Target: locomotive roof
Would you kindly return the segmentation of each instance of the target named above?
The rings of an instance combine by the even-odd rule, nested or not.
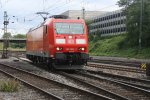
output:
[[[43,22],[37,26],[32,28],[30,28],[28,32],[32,31],[44,25],[48,25],[52,20],[58,22],[56,21],[60,22],[58,21],[67,22],[71,22],[69,21],[74,22],[82,22],[84,20],[82,19],[57,19],[53,18],[49,18],[47,19]]]

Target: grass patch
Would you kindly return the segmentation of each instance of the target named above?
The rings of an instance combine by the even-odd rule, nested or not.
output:
[[[8,50],[13,51],[26,51],[26,48],[8,48]]]
[[[20,86],[20,85],[19,81],[18,81],[14,79],[12,80],[8,79],[10,80],[1,81],[0,84],[0,90],[4,92],[15,92],[19,90]]]
[[[8,50],[13,51],[26,51],[26,48],[15,48],[9,47]],[[3,45],[4,44],[0,43],[0,48],[1,52],[3,49]]]
[[[126,46],[120,43],[123,43],[121,42],[125,40],[126,36],[125,34],[121,35],[108,37],[104,37],[99,40],[95,42],[93,41],[89,42],[89,51],[90,55],[99,56],[105,56],[120,57],[132,58],[136,58],[149,59],[150,57],[150,47],[148,48],[143,48],[140,50],[139,51],[138,47],[132,47]],[[121,45],[121,49],[120,47]]]
[[[15,51],[26,51],[26,48],[15,48],[9,47],[8,50]],[[0,50],[3,50],[3,43],[0,43]]]
[[[0,43],[0,48],[2,51],[3,47],[3,43]]]

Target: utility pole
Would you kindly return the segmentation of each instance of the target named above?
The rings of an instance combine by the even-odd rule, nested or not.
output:
[[[7,52],[8,53],[7,51],[9,50],[7,50],[8,46],[8,38],[10,37],[5,36],[7,37],[3,39],[3,47],[2,58],[8,58]],[[4,24],[3,22],[4,26],[4,34],[7,33],[7,26],[9,23],[8,18],[7,20],[8,16],[6,11],[4,11]]]
[[[83,18],[85,21],[85,8],[83,6],[82,11]]]
[[[141,41],[142,43],[142,38],[141,40],[142,36],[142,32],[143,28],[142,29],[143,23],[143,0],[141,0],[141,3],[140,10],[141,8],[140,12],[141,10],[140,15],[140,27],[139,40],[139,49],[141,49],[142,45]]]

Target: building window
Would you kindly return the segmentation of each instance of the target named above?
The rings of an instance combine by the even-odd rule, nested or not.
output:
[[[121,27],[121,32],[123,32],[123,27]]]
[[[111,33],[113,33],[113,29],[111,29]]]
[[[113,14],[113,18],[115,18],[115,14]]]
[[[121,24],[123,24],[123,20],[121,20]]]
[[[120,17],[120,15],[122,14],[118,13],[118,17]]]
[[[124,12],[121,12],[121,16],[124,16],[125,15]]]
[[[118,28],[118,32],[120,32],[120,28]]]

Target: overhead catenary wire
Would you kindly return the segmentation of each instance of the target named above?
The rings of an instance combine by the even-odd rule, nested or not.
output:
[[[100,11],[104,9],[110,8],[116,6],[116,4],[111,4],[113,5],[109,5],[99,9],[95,9],[96,11]]]
[[[47,11],[48,12],[54,11],[60,9],[58,8],[62,8],[62,7],[67,5],[71,3],[71,0],[70,2],[60,5],[62,6],[57,6],[54,8]],[[81,0],[83,1],[79,2],[79,4],[84,1],[85,0]]]
[[[57,4],[61,2],[58,2],[61,0],[57,0],[57,1],[45,9],[46,10],[47,10],[51,8]]]
[[[74,3],[72,2],[76,2],[72,0],[70,2],[70,0],[66,2],[67,1],[63,2],[65,1],[61,2],[61,0],[59,3],[59,0],[55,0],[57,1],[53,1],[55,2],[48,7],[45,6],[44,10],[45,8],[45,11],[51,12],[55,12],[54,11],[60,12],[67,9],[66,6],[68,7],[72,5]],[[39,17],[37,16],[33,16],[35,17],[29,18],[34,15],[35,15],[36,12],[35,12],[28,14],[24,16],[19,17],[19,16],[15,18],[18,18],[19,22],[20,23],[24,23],[28,21],[30,22],[35,20]],[[46,3],[47,1],[48,0],[43,0],[43,5],[45,1]],[[108,6],[104,8],[102,8],[99,10],[106,9]],[[84,1],[85,0],[81,0],[83,1],[79,2],[79,4]],[[24,20],[25,18],[25,22]]]
[[[59,2],[61,3],[57,2],[60,0],[57,0],[57,1],[47,8],[44,10],[46,10],[49,9],[49,10],[47,11],[49,12],[56,11],[54,10],[59,10],[59,8],[62,8],[62,7],[67,5],[72,6],[70,5],[69,5],[71,1],[70,0],[67,4],[66,1],[64,5],[64,2]],[[28,17],[30,17],[30,16],[35,14],[36,13],[31,13],[25,16],[19,17],[17,18],[19,19],[24,19],[22,20],[27,19],[29,19],[30,21],[33,20],[35,19],[32,19],[30,20]],[[53,7],[54,6],[57,4],[60,4],[63,3],[62,6],[59,6]],[[99,10],[104,9],[109,7],[113,5],[108,6],[97,10]],[[85,0],[82,0],[80,3],[84,1]],[[51,9],[48,8],[52,8],[51,7],[53,8]],[[60,10],[63,11],[62,9]],[[46,0],[44,0],[44,1],[45,1]],[[65,9],[65,8],[64,7],[64,9]]]
[[[48,12],[56,10],[58,10],[58,8],[62,7],[67,5],[69,3],[66,3],[61,6],[57,6],[54,8],[47,11]]]
[[[0,6],[2,9],[2,1],[0,0]]]

